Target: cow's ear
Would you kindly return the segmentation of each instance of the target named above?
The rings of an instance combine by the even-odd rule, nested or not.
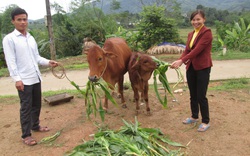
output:
[[[105,56],[110,58],[114,58],[118,56],[117,55],[111,52],[104,52]]]

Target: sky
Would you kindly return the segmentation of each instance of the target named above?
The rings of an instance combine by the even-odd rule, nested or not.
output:
[[[19,7],[25,9],[28,14],[28,18],[31,20],[35,20],[43,18],[46,14],[46,1],[44,0],[0,0],[0,13],[4,12],[7,6],[8,6],[11,4],[15,4],[19,6]],[[69,12],[69,8],[71,0],[49,0],[51,4],[52,3],[57,2],[59,5],[63,7],[66,12]],[[53,16],[53,12],[51,9],[51,13]]]

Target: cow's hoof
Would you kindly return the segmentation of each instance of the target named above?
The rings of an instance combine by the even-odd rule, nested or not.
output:
[[[117,94],[117,98],[120,99],[121,98],[121,94]]]
[[[121,98],[121,94],[113,91],[112,94],[112,96],[118,98],[118,99]]]
[[[146,115],[149,116],[151,116],[151,112],[149,111],[147,111]]]
[[[123,87],[124,90],[128,90],[129,89],[129,85],[124,84]]]
[[[127,106],[128,105],[124,104],[123,103],[122,108],[127,108]]]
[[[103,108],[103,109],[106,113],[108,110],[108,108],[104,107]]]
[[[106,110],[106,114],[112,115],[110,114],[115,114],[115,112],[114,111]]]
[[[135,114],[135,116],[138,116],[139,115],[139,111],[136,111]]]

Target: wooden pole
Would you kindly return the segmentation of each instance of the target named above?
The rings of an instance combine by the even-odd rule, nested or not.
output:
[[[47,22],[47,26],[49,35],[50,43],[50,47],[51,59],[54,60],[56,59],[56,53],[54,39],[53,33],[52,20],[50,8],[50,4],[49,0],[45,0],[46,4],[46,8],[47,14],[46,18]]]

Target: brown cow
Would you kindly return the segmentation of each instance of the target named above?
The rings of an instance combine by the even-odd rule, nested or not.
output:
[[[133,53],[131,56],[128,69],[129,76],[130,82],[131,80],[131,85],[134,92],[134,98],[136,105],[136,112],[138,115],[139,109],[139,92],[141,92],[141,99],[144,99],[146,106],[147,114],[150,114],[150,110],[148,100],[148,80],[149,80],[151,76],[153,71],[157,68],[157,63],[153,61],[151,57],[145,54],[144,54],[137,52],[133,52]]]
[[[128,65],[130,57],[132,53],[131,49],[129,47],[124,39],[120,38],[110,38],[105,41],[103,48],[101,48],[97,45],[94,45],[90,47],[86,53],[90,71],[89,74],[89,80],[95,82],[102,78],[108,83],[110,88],[114,90],[116,82],[117,84],[118,82],[118,91],[121,97],[121,101],[123,105],[123,107],[127,107],[126,106],[123,94],[123,87],[124,75],[128,70]],[[104,109],[108,109],[108,100],[105,96]]]

